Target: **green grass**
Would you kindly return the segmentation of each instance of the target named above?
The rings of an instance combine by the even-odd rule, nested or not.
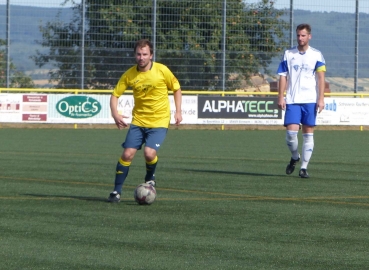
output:
[[[123,199],[120,204],[108,204],[106,199],[113,186],[116,163],[122,151],[121,145],[127,131],[109,130],[29,129],[0,129],[0,269],[238,269],[367,269],[369,264],[369,225],[368,133],[357,131],[316,131],[314,153],[309,166],[310,179],[299,179],[297,171],[288,177],[284,172],[290,156],[284,141],[285,131],[227,131],[205,130],[170,130],[163,146],[159,153],[157,201],[151,206],[140,206],[133,201],[133,188],[144,180],[144,163],[141,150],[134,160],[124,187]]]

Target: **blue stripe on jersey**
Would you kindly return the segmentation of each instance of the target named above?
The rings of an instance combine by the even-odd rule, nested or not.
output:
[[[316,70],[320,67],[325,65],[325,63],[323,62],[317,61],[316,65],[315,66],[315,70]]]
[[[284,61],[282,61],[279,66],[277,72],[277,74],[282,73],[288,72],[288,65],[286,60]]]

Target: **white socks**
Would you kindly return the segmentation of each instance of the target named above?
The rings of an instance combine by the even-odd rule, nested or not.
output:
[[[302,154],[301,167],[302,169],[306,169],[308,165],[310,158],[311,158],[314,146],[314,140],[313,133],[304,133],[303,136]],[[292,158],[296,160],[299,158],[298,147],[298,131],[294,131],[288,130],[286,132],[286,142],[289,149],[292,155]]]
[[[304,135],[303,133],[303,137],[302,156],[302,160],[301,167],[302,169],[306,169],[310,159],[311,158],[314,146],[314,140],[313,133],[305,133]]]
[[[292,158],[296,160],[299,158],[298,147],[298,131],[294,131],[288,130],[286,132],[286,142],[289,149],[292,155]]]

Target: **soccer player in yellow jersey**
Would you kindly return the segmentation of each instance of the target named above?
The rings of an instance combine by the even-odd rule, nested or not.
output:
[[[122,75],[113,92],[110,101],[111,113],[119,130],[128,126],[125,120],[126,116],[119,114],[117,108],[118,102],[118,98],[124,93],[127,88],[133,88],[134,106],[132,113],[132,120],[124,142],[122,146],[124,150],[117,164],[116,169],[115,184],[114,191],[109,194],[108,202],[120,202],[123,184],[128,174],[130,165],[137,151],[144,145],[144,155],[146,163],[146,169],[145,182],[155,186],[155,172],[158,161],[157,152],[165,139],[170,122],[170,105],[168,97],[168,90],[172,90],[176,109],[174,116],[175,124],[179,125],[182,120],[181,106],[182,100],[182,95],[179,82],[170,70],[165,65],[152,61],[153,53],[153,45],[149,40],[143,39],[135,43],[134,51],[136,64],[129,69]]]

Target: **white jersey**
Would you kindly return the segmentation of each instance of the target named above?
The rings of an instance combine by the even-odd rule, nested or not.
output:
[[[325,61],[321,52],[311,47],[308,48],[305,53],[300,53],[297,48],[297,46],[293,47],[293,48],[286,50],[277,72],[281,76],[287,76],[287,82],[288,84],[286,92],[286,104],[293,104],[316,103],[317,99],[318,88],[316,75],[316,71],[325,71]]]

